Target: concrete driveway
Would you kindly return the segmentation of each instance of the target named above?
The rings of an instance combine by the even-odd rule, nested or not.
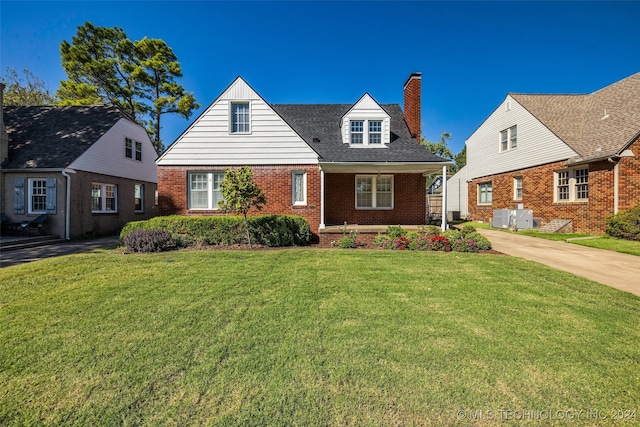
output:
[[[569,243],[553,241],[495,230],[476,229],[490,240],[494,249],[505,254],[530,260],[561,270],[640,296],[640,257],[606,250],[591,248]]]

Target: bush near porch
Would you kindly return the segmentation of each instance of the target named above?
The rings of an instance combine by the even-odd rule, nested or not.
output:
[[[400,226],[392,226],[388,227],[385,234],[379,234],[374,240],[374,245],[383,249],[396,250],[407,250],[457,252],[477,252],[481,250],[491,250],[491,243],[487,238],[479,234],[473,226],[469,225],[465,225],[461,230],[446,230],[442,233],[439,227],[435,226],[426,226],[417,231],[412,231],[408,232]]]
[[[120,239],[122,243],[129,243],[138,248],[149,247],[155,248],[162,247],[185,247],[203,245],[233,245],[246,243],[246,233],[242,216],[187,216],[174,215],[157,217],[148,220],[131,222],[124,226],[120,234]],[[310,244],[311,232],[308,221],[300,216],[286,215],[262,215],[247,217],[251,234],[256,244],[270,247],[297,246]],[[168,241],[165,234],[156,231],[164,231],[171,237]],[[146,231],[130,236],[135,231]],[[163,241],[148,242],[156,238]],[[147,252],[142,250],[133,250],[137,252]],[[131,249],[130,244],[126,246]],[[159,250],[148,250],[154,252]]]

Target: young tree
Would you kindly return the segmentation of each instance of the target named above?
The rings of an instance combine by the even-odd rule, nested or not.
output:
[[[43,82],[35,76],[27,69],[23,69],[24,81],[14,68],[6,67],[2,82],[6,85],[3,99],[5,105],[18,106],[41,106],[53,104],[55,99],[50,93]]]
[[[219,202],[219,207],[225,211],[243,215],[249,246],[252,247],[249,227],[247,219],[247,214],[252,207],[255,207],[259,212],[266,203],[266,198],[263,192],[253,180],[253,175],[250,168],[243,166],[237,170],[231,169],[225,170],[225,177],[221,184],[221,189],[223,201]]]
[[[426,140],[423,136],[421,139],[420,144],[424,146],[429,151],[434,154],[447,159],[453,159],[453,154],[448,146],[448,142],[451,137],[451,134],[447,132],[442,132],[441,134],[440,141],[433,142]]]
[[[454,160],[455,164],[452,168],[452,173],[454,173],[458,171],[463,168],[466,164],[466,144],[456,156],[455,154]]]
[[[162,152],[164,148],[160,135],[162,114],[177,113],[188,119],[193,111],[199,107],[192,93],[188,93],[175,79],[182,76],[181,68],[176,56],[163,40],[144,38],[138,41],[128,39],[123,29],[118,27],[108,28],[95,26],[87,21],[72,39],[70,43],[64,40],[60,46],[62,65],[68,77],[68,81],[62,81],[57,93],[64,105],[86,105],[98,102],[114,104],[141,123],[146,123],[148,132],[158,152]]]

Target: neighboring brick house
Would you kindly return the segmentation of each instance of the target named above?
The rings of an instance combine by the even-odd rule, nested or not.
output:
[[[420,143],[420,97],[421,73],[412,73],[405,85],[405,114],[398,104],[379,104],[366,92],[355,104],[297,104],[279,105],[269,104],[239,77],[201,114],[158,160],[159,209],[161,214],[204,215],[219,215],[218,202],[221,197],[219,185],[227,168],[248,166],[252,169],[256,183],[265,191],[267,202],[262,213],[299,215],[307,218],[314,234],[330,225],[350,224],[369,225],[424,224],[426,215],[425,175],[443,170],[450,162],[431,154]]]
[[[468,205],[471,219],[489,221],[494,209],[516,209],[520,206],[532,210],[534,218],[540,218],[543,226],[556,218],[571,220],[572,231],[601,233],[605,231],[607,216],[640,204],[640,72],[593,93],[577,95],[529,94],[510,93],[498,107],[467,140]]]
[[[116,235],[128,221],[151,218],[157,214],[155,199],[157,183],[156,152],[145,129],[116,107],[97,105],[80,107],[3,107],[2,112],[2,132],[0,179],[0,211],[5,214],[15,223],[31,220],[47,213],[45,228],[47,232],[67,239],[87,235]]]

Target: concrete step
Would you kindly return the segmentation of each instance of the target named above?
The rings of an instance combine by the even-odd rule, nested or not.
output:
[[[16,250],[36,247],[65,242],[65,240],[61,239],[59,235],[47,235],[43,236],[9,239],[2,238],[0,245],[0,253]]]

